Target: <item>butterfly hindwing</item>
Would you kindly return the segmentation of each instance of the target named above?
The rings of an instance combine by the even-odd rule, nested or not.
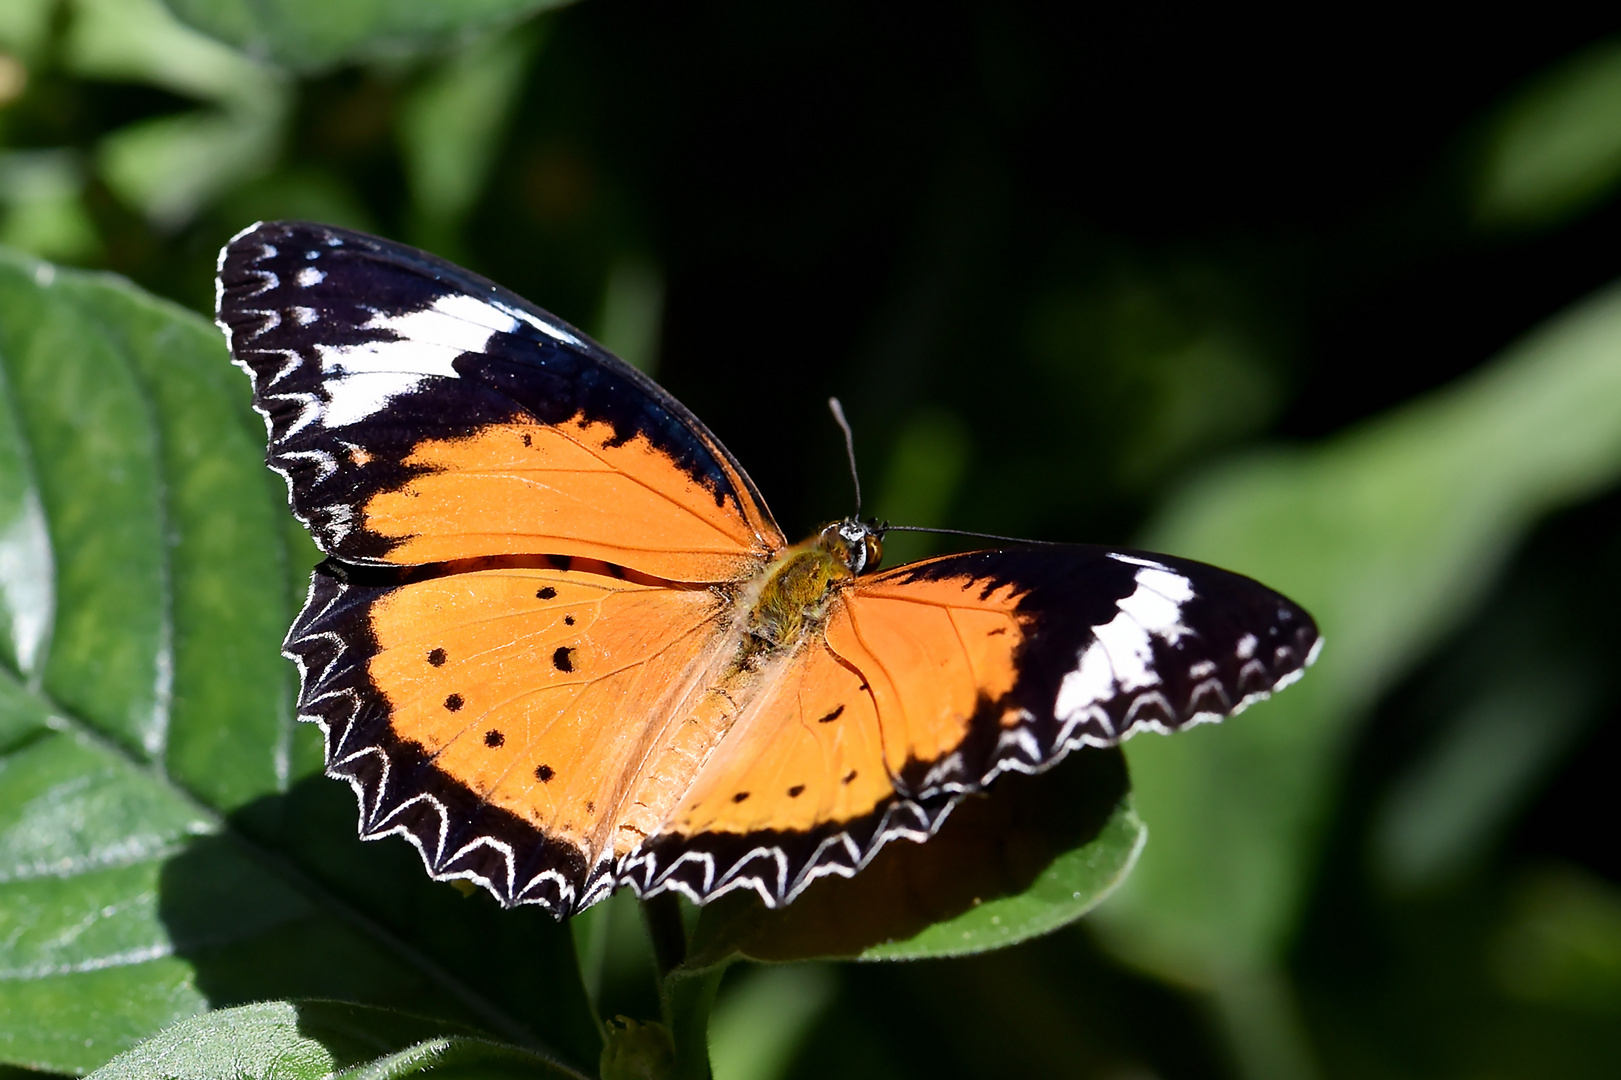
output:
[[[1040,772],[1083,746],[1112,746],[1140,730],[1168,731],[1229,715],[1300,676],[1320,641],[1314,623],[1300,607],[1248,578],[1191,561],[1090,547],[1053,545],[942,557],[857,579],[845,587],[818,643],[799,652],[738,725],[739,739],[711,756],[676,815],[623,866],[627,880],[644,893],[673,887],[700,901],[732,889],[750,889],[771,905],[788,902],[820,875],[853,875],[893,838],[927,839],[963,794],[986,789],[1003,771]],[[853,798],[827,799],[857,772],[867,778]]]
[[[217,318],[229,336],[233,357],[253,378],[255,406],[266,418],[270,439],[267,461],[288,479],[293,507],[327,553],[351,562],[420,564],[535,552],[596,558],[674,581],[730,581],[746,576],[785,542],[743,470],[696,418],[655,384],[551,315],[479,277],[413,249],[333,227],[275,222],[247,229],[221,252]]]
[[[660,730],[649,719],[670,713],[700,677],[728,613],[713,593],[637,583],[604,573],[543,567],[499,566],[418,580],[366,582],[367,572],[317,570],[309,603],[288,636],[287,649],[305,674],[298,712],[326,731],[328,774],[349,780],[360,798],[362,836],[401,832],[415,841],[431,874],[478,879],[505,903],[538,902],[561,914],[581,906],[594,883],[610,884],[615,831],[628,785]]]
[[[756,891],[771,905],[792,895],[812,871],[853,873],[873,845],[885,808],[895,808],[917,840],[931,833],[929,818],[910,805],[895,807],[895,788],[885,763],[883,732],[862,675],[842,662],[823,642],[811,642],[785,661],[701,769],[665,826],[621,863],[621,876],[644,895],[675,888],[699,902],[738,887]]]

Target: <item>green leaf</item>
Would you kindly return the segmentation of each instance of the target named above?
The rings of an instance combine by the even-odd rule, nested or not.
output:
[[[173,1020],[207,1006],[186,964],[173,958],[174,946],[159,914],[159,880],[163,859],[213,823],[178,792],[153,782],[149,774],[86,733],[40,726],[29,742],[5,755],[0,770],[0,950],[0,1054],[13,1063],[62,1071],[82,1071]]]
[[[25,59],[32,60],[35,53],[43,47],[48,39],[55,0],[12,0],[0,8],[0,47],[23,54]]]
[[[159,0],[75,0],[62,45],[62,61],[67,70],[79,77],[116,82],[132,82],[157,86],[187,98],[250,111],[272,106],[268,98],[285,96],[286,82],[284,75],[176,21]]]
[[[543,1055],[517,1047],[474,1038],[443,1038],[423,1042],[382,1059],[340,1073],[340,1080],[384,1080],[430,1072],[435,1080],[531,1080],[538,1077],[564,1077],[583,1080],[585,1074],[566,1067]]]
[[[1522,229],[1557,225],[1596,205],[1621,183],[1621,42],[1609,41],[1585,51],[1544,73],[1508,102],[1492,123],[1475,199],[1476,221],[1490,229]]]
[[[558,6],[565,0],[350,0],[341,4],[320,0],[167,0],[168,5],[181,20],[254,56],[264,56],[295,71],[313,71],[345,61],[413,51],[434,46],[463,35],[508,24],[536,12]]]
[[[576,1062],[594,1062],[601,1044],[580,984],[567,930],[537,910],[506,912],[426,879],[415,852],[399,841],[363,845],[355,838],[353,794],[321,776],[319,733],[293,721],[296,675],[278,645],[305,587],[314,549],[290,524],[282,484],[262,466],[263,429],[214,326],[113,278],[70,271],[0,253],[0,1024],[0,1061],[65,1072],[85,1072],[170,1024],[207,1008],[282,997],[336,997],[451,1018],[530,1047],[548,1043]]]
[[[855,879],[825,878],[810,886],[792,905],[768,911],[750,894],[732,894],[706,906],[699,918],[685,967],[698,970],[739,956],[768,961],[834,958],[889,960],[966,955],[1007,946],[1056,929],[1084,915],[1120,883],[1140,853],[1146,834],[1131,807],[1123,761],[1118,751],[1082,751],[1041,777],[1011,774],[999,780],[994,798],[967,799],[927,844],[893,841]]]
[[[714,1080],[772,1080],[787,1075],[807,1034],[833,1001],[838,989],[834,969],[831,965],[801,964],[784,966],[764,966],[745,971],[722,988],[713,1007],[709,1029],[709,1045]]]
[[[4,367],[0,364],[0,663],[31,677],[43,660],[42,649],[50,632],[54,609],[54,573],[50,544],[27,441],[13,407]],[[0,748],[10,744],[11,737],[5,725],[23,705],[0,704]]]
[[[1098,915],[1113,944],[1136,962],[1184,982],[1215,986],[1233,972],[1264,970],[1276,960],[1293,930],[1321,825],[1335,790],[1341,749],[1382,691],[1411,668],[1483,598],[1516,542],[1542,514],[1608,489],[1621,475],[1621,289],[1612,287],[1548,323],[1477,374],[1314,448],[1276,452],[1235,462],[1195,482],[1170,503],[1144,543],[1249,573],[1301,601],[1319,620],[1326,641],[1321,660],[1299,685],[1230,724],[1128,743],[1137,806],[1155,835],[1132,879]]]
[[[88,261],[102,254],[101,241],[83,203],[86,174],[78,153],[66,148],[0,151],[0,242],[41,256],[76,261]]]
[[[143,120],[108,133],[97,147],[97,163],[103,179],[115,194],[166,230],[185,223],[199,208],[229,188],[268,170],[277,155],[283,123],[291,103],[291,85],[283,73],[233,50],[178,22],[158,0],[77,0],[63,45],[64,67],[81,78],[148,84],[209,103],[213,107]]]
[[[466,1029],[419,1017],[328,1001],[272,1001],[217,1011],[183,1020],[93,1072],[95,1080],[134,1080],[160,1076],[181,1080],[317,1080],[339,1074],[357,1080],[386,1080],[431,1070],[435,1076],[520,1077],[576,1077],[580,1075],[532,1052],[471,1037]]]
[[[1612,883],[1573,867],[1542,867],[1522,881],[1492,950],[1491,964],[1498,986],[1513,999],[1557,1005],[1612,1018],[1621,1007],[1621,890]]]
[[[534,26],[479,41],[447,58],[433,74],[417,85],[402,104],[397,128],[414,207],[422,226],[452,237],[486,184],[509,119],[542,37]]]
[[[266,172],[275,161],[281,116],[274,113],[254,116],[197,110],[182,114],[158,117],[134,123],[106,135],[98,148],[97,167],[109,187],[127,203],[143,212],[155,225],[171,229],[187,223],[202,206],[230,187]]]
[[[952,919],[931,925],[910,939],[875,945],[862,952],[860,959],[888,960],[967,955],[1007,946],[1048,933],[1080,918],[1108,896],[1126,877],[1147,840],[1147,832],[1127,799],[1120,802],[1094,841],[1057,857],[1025,891],[985,902]]]
[[[1584,732],[1602,692],[1594,665],[1574,653],[1556,630],[1524,611],[1514,612],[1525,626],[1510,656],[1499,658],[1492,669],[1472,679],[1475,685],[1456,703],[1443,731],[1429,752],[1396,777],[1373,820],[1369,849],[1374,872],[1389,891],[1417,893],[1457,878],[1486,854]]]

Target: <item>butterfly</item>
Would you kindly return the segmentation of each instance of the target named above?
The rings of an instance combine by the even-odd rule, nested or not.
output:
[[[283,649],[302,675],[297,713],[323,730],[327,773],[355,789],[363,838],[405,835],[435,878],[475,881],[506,905],[536,903],[563,917],[627,885],[643,897],[674,889],[700,903],[737,889],[782,906],[822,876],[853,876],[892,840],[928,841],[959,802],[1008,772],[1039,773],[1080,747],[1110,747],[1140,730],[1167,732],[1229,715],[1300,677],[1321,643],[1303,609],[1251,579],[1184,559],[1100,547],[1044,544],[975,551],[879,570],[883,527],[851,517],[790,544],[740,465],[698,419],[651,380],[552,315],[482,278],[416,249],[332,226],[258,223],[231,239],[218,260],[217,317],[268,429],[267,464],[286,479],[292,509],[325,555]]]

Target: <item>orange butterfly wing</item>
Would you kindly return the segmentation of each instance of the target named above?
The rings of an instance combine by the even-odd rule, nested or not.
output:
[[[700,901],[736,888],[755,891],[769,906],[790,901],[820,875],[853,875],[893,838],[924,840],[938,828],[962,794],[985,789],[1004,771],[1040,772],[1082,746],[1111,746],[1143,729],[1166,731],[1231,714],[1298,677],[1319,644],[1316,626],[1301,608],[1247,578],[1195,562],[1088,547],[1051,545],[944,557],[849,581],[819,635],[788,660],[702,770],[676,814],[625,864],[624,875],[643,894],[675,888]]]
[[[705,589],[676,589],[623,580],[605,573],[538,567],[501,567],[395,584],[374,584],[319,570],[308,605],[289,635],[289,649],[305,673],[301,712],[318,720],[326,734],[328,774],[349,780],[360,796],[363,837],[400,833],[415,842],[433,875],[478,880],[506,903],[539,902],[560,913],[587,905],[611,887],[617,812],[630,795],[627,786],[664,732],[652,719],[672,714],[702,678],[730,612],[724,601]]]
[[[489,556],[542,553],[599,559],[675,582],[717,582],[745,579],[785,543],[744,472],[700,422],[648,379],[557,319],[491,283],[429,255],[345,230],[295,223],[257,225],[234,239],[221,254],[218,308],[236,362],[249,373],[271,437],[267,462],[287,478],[293,508],[325,552],[353,563],[426,564]]]

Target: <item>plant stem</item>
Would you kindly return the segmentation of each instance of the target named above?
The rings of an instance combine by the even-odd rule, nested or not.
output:
[[[644,902],[642,906],[656,960],[659,993],[664,1022],[671,1034],[675,1046],[677,1080],[711,1080],[708,1046],[708,1026],[710,1009],[727,964],[692,970],[683,966],[687,951],[687,931],[679,900],[673,894],[665,893]]]
[[[666,1021],[670,1029],[675,1047],[678,1080],[711,1080],[708,1041],[708,1026],[711,1007],[725,969],[725,964],[697,971],[678,969],[661,981],[661,995]]]
[[[669,891],[642,902],[642,910],[654,952],[660,982],[686,959],[687,947],[687,932],[677,896]]]

